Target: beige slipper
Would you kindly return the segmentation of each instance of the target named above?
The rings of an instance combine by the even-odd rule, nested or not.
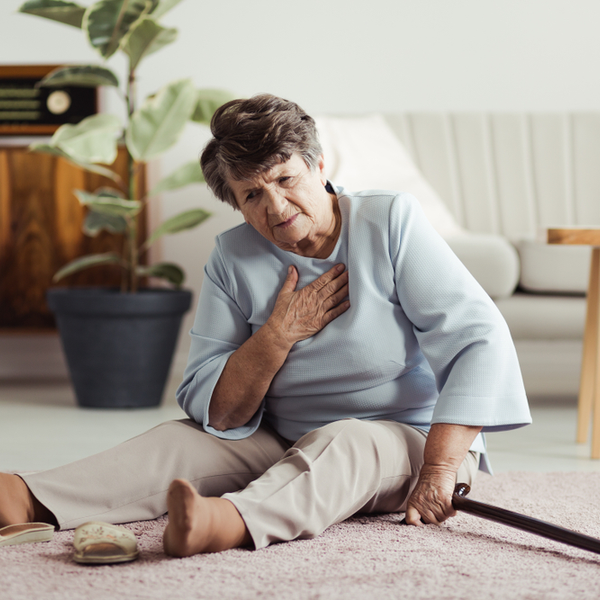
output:
[[[0,528],[0,546],[5,546],[26,543],[43,542],[52,540],[55,529],[53,525],[43,523],[35,522],[33,523],[14,524]]]
[[[139,556],[135,535],[126,528],[102,522],[88,522],[76,527],[73,543],[75,549],[74,560],[79,563],[88,564],[106,564],[133,561]]]

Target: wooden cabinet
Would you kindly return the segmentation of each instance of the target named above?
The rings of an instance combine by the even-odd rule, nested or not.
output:
[[[74,188],[93,191],[100,187],[115,184],[106,178],[83,170],[60,158],[45,154],[29,152],[26,146],[9,146],[0,144],[0,329],[16,331],[51,330],[56,324],[46,305],[45,292],[51,286],[54,273],[67,262],[85,254],[114,251],[120,252],[124,238],[103,232],[93,239],[85,235],[81,231],[85,211],[73,193]],[[73,275],[60,282],[60,285],[120,286],[120,268],[112,265],[95,267]],[[124,149],[120,149],[113,167],[127,183],[127,157]],[[145,216],[141,214],[140,239],[145,237]],[[138,185],[143,187],[145,178],[141,171]]]

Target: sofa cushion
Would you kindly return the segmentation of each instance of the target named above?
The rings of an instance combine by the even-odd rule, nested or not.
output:
[[[586,297],[576,296],[541,294],[518,292],[509,297],[495,301],[508,325],[514,340],[581,340],[583,336],[586,310]]]
[[[411,193],[419,200],[426,216],[439,233],[445,237],[460,234],[463,230],[439,196],[423,176],[382,115],[373,115],[361,117],[335,117],[323,116],[315,118],[325,158],[325,171],[328,178],[334,183],[353,191],[376,189],[393,190]]]
[[[522,240],[515,243],[521,260],[521,268],[520,287],[526,291],[553,293],[587,293],[591,256],[591,248],[586,246],[552,245],[534,240]]]
[[[519,280],[519,258],[514,246],[502,236],[491,234],[479,234],[467,232],[460,235],[447,238],[446,240],[450,247],[488,294],[494,299],[506,298],[513,293]]]

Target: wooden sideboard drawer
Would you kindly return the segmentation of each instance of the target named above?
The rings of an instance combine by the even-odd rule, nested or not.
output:
[[[82,228],[85,211],[73,193],[74,188],[93,191],[100,187],[114,185],[110,180],[75,166],[63,159],[46,154],[30,152],[26,146],[3,146],[0,142],[0,329],[25,331],[51,329],[55,327],[54,319],[46,306],[45,293],[52,284],[53,274],[67,262],[86,254],[115,251],[120,253],[123,242],[123,237],[103,232],[94,238],[83,235]],[[120,286],[121,272],[117,266],[99,266],[77,273],[61,281],[59,285],[80,286]],[[127,184],[127,153],[121,147],[113,167]],[[140,222],[139,240],[145,239],[146,219],[143,213]],[[140,168],[140,189],[144,193],[145,172]]]

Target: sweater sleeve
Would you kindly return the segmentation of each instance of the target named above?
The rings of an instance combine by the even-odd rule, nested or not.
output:
[[[242,426],[224,431],[216,430],[208,424],[209,408],[213,391],[229,358],[251,335],[251,328],[242,310],[234,299],[235,296],[218,241],[204,270],[205,275],[200,294],[193,327],[190,333],[191,343],[187,366],[181,383],[176,393],[178,403],[190,418],[203,426],[205,431],[223,439],[242,439],[252,434],[259,426],[264,408],[264,401],[249,422]]]
[[[516,352],[508,327],[497,307],[426,219],[417,200],[408,194],[399,194],[392,203],[390,217],[390,254],[395,267],[395,285],[401,306],[413,326],[413,330],[422,351],[435,375],[439,395],[431,422],[483,426],[483,431],[500,431],[519,427],[530,423],[531,419]]]

